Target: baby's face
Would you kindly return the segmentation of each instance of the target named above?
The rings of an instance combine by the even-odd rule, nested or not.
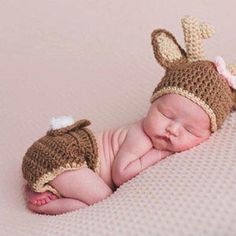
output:
[[[157,99],[150,107],[147,115],[144,119],[143,123],[143,127],[145,132],[149,137],[152,141],[154,147],[159,150],[167,150],[175,152],[183,151],[191,148],[199,144],[209,138],[211,133],[210,128],[210,119],[206,112],[199,106],[190,100],[182,96],[175,94],[167,94]],[[166,137],[165,140],[159,136]]]

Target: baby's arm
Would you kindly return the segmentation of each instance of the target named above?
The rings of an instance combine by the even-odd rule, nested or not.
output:
[[[118,152],[113,163],[112,170],[112,176],[114,183],[118,186],[127,181],[135,176],[143,170],[157,162],[165,156],[167,156],[167,153],[154,149],[151,141],[148,136],[144,132],[142,126],[142,120],[141,120],[129,128],[128,132],[125,139]]]
[[[126,153],[122,151],[119,155],[120,159],[124,158],[128,160],[130,160],[134,159],[136,160],[130,162],[123,170],[119,172],[115,172],[113,167],[113,171],[112,174],[114,183],[118,186],[119,186],[124,183],[130,179],[134,177],[142,171],[158,162],[162,159],[171,154],[170,152],[166,151],[162,151],[152,148],[147,153],[140,157],[134,155],[134,154],[127,152]]]

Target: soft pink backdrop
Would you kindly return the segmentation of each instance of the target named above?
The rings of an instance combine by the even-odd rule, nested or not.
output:
[[[20,166],[22,157],[29,145],[47,131],[51,117],[62,115],[72,115],[75,119],[87,118],[93,121],[93,128],[99,131],[104,128],[118,126],[131,122],[145,114],[151,93],[163,73],[163,69],[155,62],[150,41],[150,34],[153,29],[161,27],[172,32],[183,47],[183,36],[180,22],[180,18],[187,14],[196,16],[214,25],[217,33],[213,38],[205,41],[206,56],[210,59],[217,55],[223,56],[227,62],[236,62],[236,32],[235,28],[236,16],[236,0],[222,1],[207,0],[191,1],[162,1],[158,0],[140,1],[136,0],[128,1],[121,0],[117,1],[93,0],[84,1],[68,0],[51,0],[43,1],[21,0],[0,0],[0,7],[0,126],[1,134],[0,138],[2,185],[9,185],[8,191],[2,192],[3,196],[0,201],[6,200],[9,195],[19,191],[19,184],[21,180]]]

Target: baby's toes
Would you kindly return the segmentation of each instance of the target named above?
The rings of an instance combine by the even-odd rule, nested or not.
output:
[[[41,205],[43,205],[47,203],[45,199],[41,199]]]
[[[40,206],[40,200],[34,200],[30,202],[32,203],[32,204]]]
[[[44,201],[44,199],[38,199],[35,204],[36,205],[40,206],[44,204],[45,204]]]
[[[50,196],[46,197],[44,198],[46,199],[44,199],[47,204],[51,199],[48,197]]]
[[[56,195],[52,194],[50,195],[49,196],[50,200],[54,200],[58,198]]]
[[[44,203],[42,203],[42,199],[41,199],[37,200],[37,201],[36,205],[40,206]]]
[[[32,199],[28,202],[32,202],[30,203],[37,205],[38,204],[38,200],[36,199]]]

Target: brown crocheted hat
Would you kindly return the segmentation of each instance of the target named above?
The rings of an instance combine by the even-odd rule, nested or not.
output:
[[[215,62],[210,61],[205,59],[203,54],[202,39],[208,38],[212,36],[214,32],[213,28],[209,25],[205,23],[200,23],[195,17],[187,16],[182,19],[182,28],[183,26],[186,47],[186,51],[182,48],[180,46],[174,36],[169,32],[164,29],[154,30],[151,35],[153,48],[155,57],[161,66],[166,70],[164,76],[155,89],[150,100],[152,104],[157,98],[166,94],[173,93],[178,94],[187,98],[197,104],[209,115],[211,122],[211,131],[213,132],[220,128],[229,113],[236,108],[236,85],[232,86],[230,80],[234,79],[234,83],[236,83],[236,65],[229,65],[228,69],[224,68],[223,58],[217,57]]]

